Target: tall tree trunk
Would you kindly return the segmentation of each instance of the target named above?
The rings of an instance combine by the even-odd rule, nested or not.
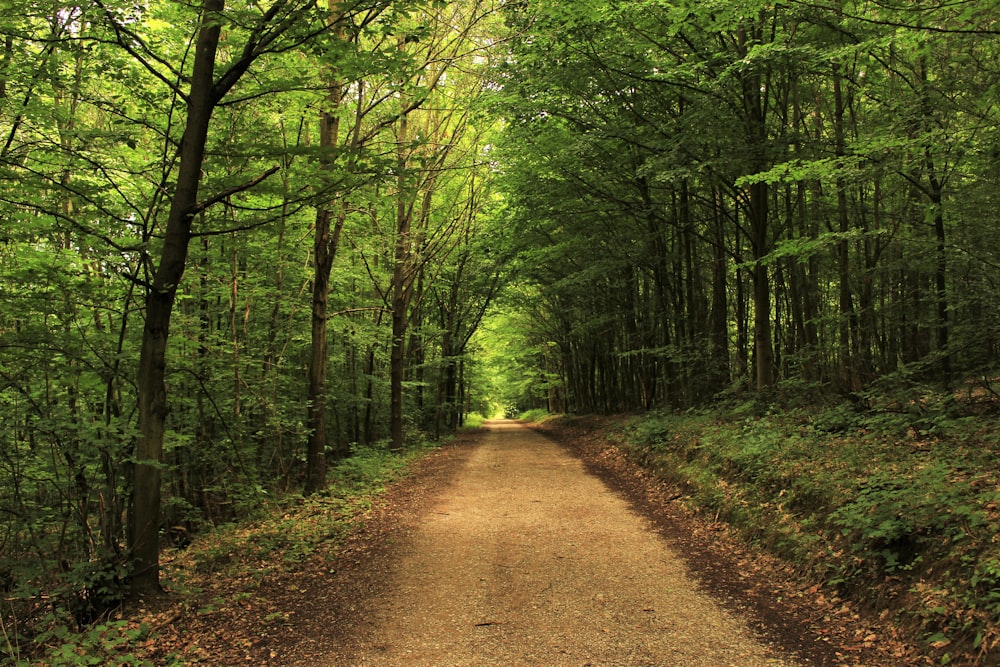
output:
[[[754,344],[756,388],[762,389],[771,385],[774,381],[771,321],[771,293],[767,266],[762,261],[770,250],[769,227],[769,188],[766,181],[758,181],[749,186],[748,219],[753,264],[752,273],[754,316]],[[758,71],[751,69],[743,74],[741,82],[748,146],[751,155],[750,174],[758,173],[767,169],[766,141],[767,135],[763,78]],[[738,36],[741,51],[746,52],[751,39],[747,28],[740,28]],[[762,29],[759,25],[749,27],[755,34],[752,41],[760,41]]]
[[[936,347],[940,357],[941,379],[946,387],[950,387],[952,380],[952,361],[949,345],[950,328],[947,287],[947,273],[946,232],[943,206],[946,176],[941,172],[933,154],[933,146],[929,143],[924,146],[923,154],[924,166],[926,170],[928,185],[922,188],[930,201],[933,224],[935,245],[933,283],[935,322],[934,326]],[[921,55],[918,70],[921,108],[924,124],[930,127],[934,124],[934,106],[929,97],[929,75],[926,55]]]
[[[947,270],[946,233],[943,206],[943,186],[935,171],[933,159],[928,149],[927,160],[931,188],[930,195],[933,212],[935,239],[935,266],[934,275],[936,310],[936,345],[941,357],[941,377],[945,387],[950,388],[952,380],[952,364],[949,343],[950,326],[947,289]]]
[[[771,317],[771,293],[769,276],[767,267],[762,260],[766,254],[768,245],[767,232],[768,219],[767,206],[768,188],[766,183],[758,183],[751,186],[751,227],[753,234],[751,245],[754,256],[754,263],[752,273],[754,316],[754,346],[757,389],[762,389],[774,383]]]
[[[321,207],[317,210],[313,252],[314,273],[312,282],[311,337],[307,413],[309,437],[307,446],[305,492],[309,494],[317,492],[325,487],[327,470],[325,453],[327,444],[326,431],[326,411],[328,352],[328,310],[329,280],[334,256],[331,225],[332,213],[328,207]]]
[[[413,309],[412,319],[409,325],[410,333],[409,351],[411,356],[411,364],[414,369],[414,379],[416,386],[414,401],[414,409],[417,421],[421,428],[427,428],[429,420],[425,412],[425,393],[424,388],[425,372],[424,365],[426,358],[426,353],[424,345],[423,326],[423,312],[419,306]],[[417,304],[421,304],[424,285],[424,270],[420,269],[417,277],[414,298]]]
[[[342,205],[339,212],[334,212],[331,203],[324,203],[317,208],[313,244],[313,264],[311,335],[307,413],[309,436],[307,444],[305,494],[315,493],[326,487],[327,468],[326,453],[327,443],[328,310],[329,282],[340,234],[345,220]],[[320,113],[320,133],[321,167],[330,170],[334,161],[333,151],[338,147],[340,131],[340,110],[343,100],[343,86],[332,73],[328,83],[327,108]],[[335,26],[341,17],[335,13],[329,20]],[[342,39],[342,33],[338,29],[337,34]]]
[[[729,348],[728,261],[725,247],[724,200],[721,193],[713,188],[713,232],[712,299],[710,315],[710,371],[711,379],[710,390],[714,393],[721,391],[728,385],[730,378]]]
[[[141,346],[138,377],[139,437],[136,447],[132,484],[132,501],[129,530],[133,590],[138,594],[159,591],[159,537],[161,494],[161,467],[167,411],[167,394],[164,380],[168,334],[175,296],[185,269],[193,217],[196,207],[209,126],[215,103],[214,70],[223,19],[224,0],[204,0],[201,25],[197,39],[190,88],[186,126],[181,142],[177,181],[168,216],[160,259],[146,297],[146,317]]]
[[[847,235],[850,229],[846,180],[839,174],[836,179],[838,224],[839,239],[837,248],[839,293],[839,354],[841,369],[841,384],[844,391],[855,392],[861,389],[852,342],[856,338],[857,321],[850,282],[850,247]],[[842,89],[842,76],[839,64],[835,64],[833,70],[834,116],[833,121],[835,154],[839,159],[846,155],[844,124],[845,105]]]
[[[407,180],[407,146],[409,130],[408,113],[402,113],[397,130],[397,185],[396,228],[391,305],[392,335],[390,353],[390,435],[392,447],[398,450],[404,446],[403,412],[403,386],[405,378],[405,354],[407,319],[407,276],[409,261],[412,209]]]

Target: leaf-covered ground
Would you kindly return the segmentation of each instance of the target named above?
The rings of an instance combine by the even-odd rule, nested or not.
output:
[[[608,485],[622,493],[670,539],[678,542],[692,572],[701,579],[703,585],[736,609],[749,604],[757,609],[761,623],[757,629],[795,649],[812,664],[836,666],[901,667],[930,664],[924,656],[889,619],[866,612],[860,605],[837,595],[824,586],[802,576],[799,568],[747,544],[732,526],[720,520],[720,516],[694,511],[684,502],[682,490],[636,463],[611,437],[623,428],[624,418],[583,418],[544,421],[535,426],[574,450]]]
[[[747,405],[689,414],[650,414],[603,423],[597,449],[603,457],[618,457],[637,465],[683,508],[721,527],[757,551],[779,557],[804,583],[808,605],[881,621],[888,631],[858,637],[860,645],[890,642],[892,655],[922,664],[1000,665],[1000,542],[1000,472],[995,465],[999,427],[991,401],[930,397],[866,408],[848,404],[771,413],[755,411]]]
[[[419,448],[399,455],[385,450],[363,450],[334,467],[329,492],[308,498],[289,496],[262,511],[257,521],[221,527],[197,538],[187,549],[169,550],[163,556],[164,595],[138,602],[78,635],[57,627],[41,636],[44,645],[21,649],[38,657],[20,663],[40,665],[216,665],[273,664],[278,656],[291,656],[304,649],[303,641],[321,637],[335,639],[340,615],[350,614],[351,601],[379,584],[375,565],[384,560],[397,512],[412,512],[423,500],[426,491],[447,478],[452,453],[461,449],[461,438],[439,449]]]

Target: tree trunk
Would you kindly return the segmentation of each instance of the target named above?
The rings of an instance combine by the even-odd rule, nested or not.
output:
[[[850,227],[846,180],[839,174],[836,179],[837,199],[838,229],[840,236],[837,247],[839,294],[839,354],[841,369],[841,385],[844,391],[855,392],[861,390],[852,343],[856,337],[857,321],[850,282],[850,247],[847,237]],[[842,78],[839,65],[835,64],[833,74],[834,111],[833,120],[835,154],[839,159],[846,155],[844,127],[844,118],[845,108],[842,90]]]
[[[403,414],[403,386],[405,378],[405,355],[407,320],[407,292],[406,285],[409,260],[410,232],[412,214],[406,174],[407,164],[408,116],[405,112],[399,119],[397,139],[397,184],[396,235],[394,257],[391,307],[392,315],[392,334],[390,354],[390,435],[392,448],[399,450],[404,446]]]
[[[724,202],[721,194],[713,190],[713,232],[712,299],[710,315],[710,389],[714,394],[726,388],[730,380],[729,345],[728,270],[728,259],[726,254],[724,216],[722,209]]]
[[[305,493],[309,494],[317,492],[326,486],[326,399],[328,356],[328,334],[327,330],[328,312],[329,279],[334,254],[331,250],[331,211],[324,206],[317,210],[313,252],[314,272],[312,284],[311,335],[307,413],[309,436],[307,447]]]
[[[762,389],[774,383],[771,319],[771,298],[769,277],[767,267],[762,261],[770,250],[769,229],[769,186],[764,180],[749,185],[748,219],[753,263],[752,275],[754,314],[754,341],[756,388]],[[767,168],[766,142],[767,138],[763,77],[756,71],[750,70],[742,76],[742,94],[747,134],[746,138],[751,157],[750,174],[759,173]],[[745,52],[748,47],[750,37],[746,28],[741,28],[738,36],[741,50]],[[750,26],[755,33],[762,32],[760,26]],[[761,35],[755,35],[758,42]]]
[[[327,446],[327,420],[328,312],[329,282],[340,234],[345,220],[343,210],[335,214],[329,202],[317,207],[313,248],[312,319],[307,413],[309,436],[307,447],[305,493],[312,494],[325,488],[327,472],[326,450]],[[320,134],[321,166],[328,170],[334,162],[333,152],[338,146],[340,130],[340,110],[343,100],[343,85],[335,79],[328,83],[327,108],[320,113]],[[341,16],[333,15],[330,24],[335,26]]]
[[[167,407],[166,389],[164,380],[167,342],[172,311],[177,289],[185,269],[194,211],[196,207],[208,130],[214,106],[214,67],[221,29],[224,0],[205,0],[201,27],[197,39],[188,104],[187,122],[181,142],[177,181],[169,212],[160,259],[146,297],[146,317],[141,346],[138,377],[139,437],[136,448],[132,484],[133,491],[129,530],[133,591],[138,594],[158,591],[161,468]]]
[[[936,343],[938,351],[941,355],[941,377],[946,388],[950,388],[952,380],[952,365],[949,347],[949,336],[950,328],[947,289],[947,266],[945,221],[944,220],[942,187],[934,171],[932,158],[928,156],[931,185],[931,200],[933,207],[933,214],[935,237],[935,269],[936,333]]]

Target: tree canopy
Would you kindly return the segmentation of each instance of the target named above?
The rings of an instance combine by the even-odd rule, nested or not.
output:
[[[795,386],[838,391],[863,401],[866,390],[888,383],[939,382],[945,386],[990,373],[996,362],[994,305],[983,299],[996,279],[990,228],[996,113],[993,103],[996,6],[939,3],[917,6],[865,2],[775,3],[594,2],[522,3],[508,8],[508,22],[520,33],[498,73],[498,107],[505,118],[503,188],[531,260],[524,278],[537,286],[546,310],[534,326],[557,344],[564,397],[570,409],[608,411],[663,405],[687,407],[726,392]]]

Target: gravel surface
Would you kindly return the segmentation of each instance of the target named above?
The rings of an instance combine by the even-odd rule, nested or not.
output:
[[[387,581],[339,629],[344,642],[335,655],[314,663],[327,666],[485,667],[490,665],[747,667],[801,664],[755,637],[746,624],[700,590],[676,552],[627,502],[585,471],[582,463],[553,442],[514,422],[495,422],[452,480],[428,504],[424,514],[392,550],[400,556],[391,563]]]

